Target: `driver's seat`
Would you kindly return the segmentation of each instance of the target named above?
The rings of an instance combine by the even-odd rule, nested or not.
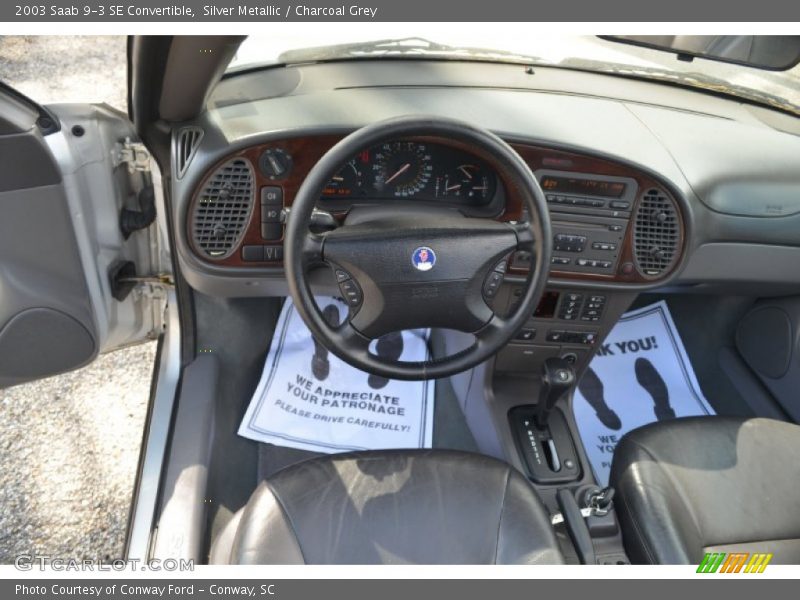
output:
[[[560,564],[564,562],[551,526],[550,519],[536,492],[522,474],[503,462],[482,455],[442,450],[389,450],[334,455],[309,460],[287,468],[259,485],[244,508],[235,514],[215,541],[209,557],[212,564]]]

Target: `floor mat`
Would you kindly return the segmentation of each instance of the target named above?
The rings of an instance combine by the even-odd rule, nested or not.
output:
[[[710,415],[715,413],[703,395],[683,345],[665,302],[661,301],[625,314],[610,333],[579,383],[575,395],[573,408],[579,431],[598,483],[607,485],[614,450],[619,439],[628,431],[651,422],[696,415]]]
[[[434,400],[434,382],[411,382],[390,380],[365,373],[344,363],[316,342],[295,309],[291,300],[287,300],[280,315],[261,378],[238,431],[239,435],[258,441],[296,449],[327,453],[360,450],[395,448],[429,448],[432,444]],[[384,336],[372,343],[372,352],[390,360],[421,361],[428,359],[428,330],[413,330]],[[333,298],[316,298],[324,317],[335,327],[347,314],[347,307],[341,300]]]

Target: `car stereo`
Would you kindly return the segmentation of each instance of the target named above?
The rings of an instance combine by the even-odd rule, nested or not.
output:
[[[638,188],[636,181],[630,178],[547,170],[538,170],[536,175],[543,189],[550,213],[553,233],[552,271],[575,273],[584,273],[613,275],[617,270],[620,254],[628,228]],[[531,254],[524,252],[517,252],[510,266],[515,269],[524,269],[530,266]]]

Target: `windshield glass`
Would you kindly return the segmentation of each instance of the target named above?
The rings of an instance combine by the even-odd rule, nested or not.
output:
[[[611,42],[593,36],[533,35],[526,24],[504,24],[501,36],[493,29],[475,23],[374,23],[366,27],[332,27],[328,24],[304,23],[302,28],[287,25],[264,36],[251,36],[245,40],[229,67],[229,72],[261,66],[330,60],[393,57],[497,61],[577,68],[657,79],[731,94],[800,114],[800,65],[786,72],[774,72],[701,59],[690,62],[680,61],[671,53]]]

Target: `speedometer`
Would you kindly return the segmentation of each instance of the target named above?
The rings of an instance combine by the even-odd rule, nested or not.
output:
[[[374,187],[376,191],[398,197],[413,197],[426,188],[431,179],[433,168],[431,161],[431,156],[426,145],[421,143],[405,141],[397,141],[383,144],[377,148],[374,154],[373,172],[374,176]]]

